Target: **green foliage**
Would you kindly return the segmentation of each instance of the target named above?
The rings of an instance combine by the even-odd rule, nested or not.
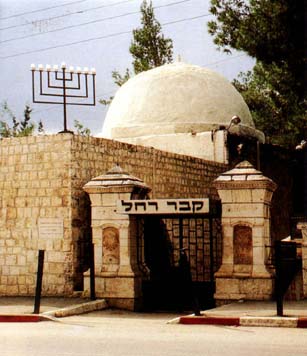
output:
[[[38,128],[38,132],[41,134],[45,133],[42,121],[39,121]]]
[[[112,96],[110,97],[108,98],[110,99],[100,99],[99,102],[104,105],[106,106],[110,105],[114,97]]]
[[[302,62],[304,50],[303,46],[304,40],[304,6],[303,1],[283,0],[211,0],[211,6],[210,11],[217,19],[208,23],[209,33],[214,36],[214,42],[227,53],[233,49],[242,50],[246,52],[251,56],[267,64],[274,62],[278,64],[283,62],[287,62],[291,72],[297,64]]]
[[[151,0],[149,3],[145,0],[144,0],[141,6],[141,21],[142,27],[133,30],[133,39],[129,50],[132,55],[133,59],[132,63],[134,71],[136,74],[164,64],[172,62],[173,48],[172,40],[164,37],[164,36],[161,32],[161,24],[156,20]]]
[[[84,127],[83,124],[81,124],[78,120],[74,120],[74,126],[77,130],[77,134],[83,136],[90,136],[91,132],[89,128]]]
[[[254,121],[257,128],[265,132],[267,141],[271,143],[289,147],[295,147],[303,138],[303,130],[306,123],[306,106],[305,102],[301,100],[293,88],[295,85],[290,81],[293,81],[293,77],[286,64],[277,66],[276,64],[266,65],[261,62],[257,62],[252,72],[241,73],[239,80],[234,80],[233,84],[242,95],[250,110]]]
[[[130,70],[127,68],[125,73],[126,74],[122,75],[117,71],[113,71],[112,73],[112,77],[114,81],[115,84],[119,86],[122,86],[125,82],[129,80],[131,76]]]
[[[0,121],[0,137],[15,137],[30,136],[35,134],[36,125],[31,120],[31,114],[32,110],[29,105],[26,105],[24,111],[23,119],[19,121],[9,107],[6,101],[1,104],[0,118],[1,117],[5,119]],[[43,134],[44,130],[41,120],[38,125],[38,132]],[[7,122],[8,120],[12,121],[11,127]]]
[[[141,10],[141,21],[142,27],[133,30],[133,38],[130,46],[129,51],[133,58],[132,65],[134,75],[142,72],[167,63],[171,63],[173,59],[173,47],[172,40],[164,37],[164,36],[161,32],[161,26],[155,17],[151,0],[149,3],[145,0],[141,4],[140,12]],[[116,71],[111,72],[115,85],[122,86],[132,75],[128,67],[123,75]],[[103,99],[98,101],[104,105],[108,105],[113,101],[113,96],[108,99]]]
[[[209,33],[214,37],[215,44],[226,52],[231,52],[231,49],[241,50],[258,60],[252,72],[241,74],[240,78],[234,81],[235,86],[241,93],[249,106],[257,128],[264,131],[271,142],[288,146],[296,144],[301,137],[306,115],[304,84],[304,6],[303,1],[283,0],[211,0],[210,12],[215,16],[215,20],[208,22]]]

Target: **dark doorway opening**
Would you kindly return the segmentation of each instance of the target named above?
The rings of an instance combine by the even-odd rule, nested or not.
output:
[[[147,216],[137,218],[138,224],[138,264],[144,272],[143,287],[143,304],[145,310],[184,311],[193,310],[197,305],[202,309],[214,308],[214,295],[215,289],[214,274],[218,269],[221,263],[222,253],[222,242],[220,216],[192,216],[183,215],[169,216]]]

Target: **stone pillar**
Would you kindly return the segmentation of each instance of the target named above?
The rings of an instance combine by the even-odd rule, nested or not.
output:
[[[95,278],[96,296],[108,300],[109,305],[131,310],[137,309],[141,299],[141,285],[142,281],[137,264],[137,250],[135,224],[135,219],[126,215],[117,213],[117,204],[119,200],[140,199],[145,198],[150,190],[141,180],[126,173],[119,166],[115,166],[111,171],[104,175],[94,178],[82,188],[89,194],[91,202],[92,222],[92,233],[94,246],[95,262]],[[90,289],[90,277],[89,271],[84,274],[84,288],[88,293]]]
[[[301,230],[302,232],[302,241],[301,245],[302,261],[302,269],[303,289],[303,298],[307,298],[307,222],[301,222],[300,224],[299,222],[297,228]]]
[[[224,173],[215,180],[214,185],[217,189],[222,203],[223,254],[221,267],[216,273],[216,290],[215,297],[218,304],[240,299],[251,300],[266,300],[272,298],[273,290],[273,281],[271,273],[266,269],[266,245],[270,245],[270,207],[272,195],[276,188],[276,184],[256,170],[248,161],[240,162],[234,169]]]

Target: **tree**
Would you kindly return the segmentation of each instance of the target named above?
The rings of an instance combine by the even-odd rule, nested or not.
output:
[[[292,83],[294,77],[285,66],[277,66],[276,64],[266,65],[258,60],[252,71],[240,74],[239,79],[234,79],[233,84],[242,95],[249,108],[257,128],[265,133],[267,142],[281,145],[287,147],[295,147],[302,139],[303,129],[306,124],[306,106],[304,101],[300,100],[299,96],[293,89],[296,83]]]
[[[32,110],[29,105],[26,105],[24,111],[23,119],[19,121],[9,107],[6,101],[1,104],[1,109],[0,116],[6,119],[0,121],[0,137],[16,137],[29,136],[35,134],[36,125],[31,120],[31,114]],[[44,132],[43,124],[40,120],[37,130],[40,134]],[[12,121],[11,127],[7,122],[8,119]]]
[[[133,38],[130,46],[129,51],[132,56],[133,60],[132,62],[133,72],[135,74],[160,66],[167,63],[171,63],[173,59],[173,47],[172,40],[168,38],[165,38],[161,31],[161,26],[155,17],[153,6],[151,1],[148,2],[144,0],[141,5],[140,11],[141,13],[141,21],[142,27],[132,30]],[[124,84],[132,75],[131,71],[127,68],[124,74],[122,75],[117,71],[112,71],[112,77],[116,85],[120,86]],[[109,100],[100,100],[101,103],[107,105],[113,100],[112,96]]]
[[[164,37],[164,36],[161,32],[161,24],[156,20],[151,0],[148,5],[146,0],[144,0],[141,6],[141,21],[142,27],[137,29],[133,30],[133,39],[129,50],[132,55],[133,59],[132,63],[135,74],[172,62],[173,50],[172,40]]]
[[[209,33],[214,36],[214,41],[219,48],[223,48],[224,51],[229,52],[233,49],[242,50],[258,60],[266,64],[276,63],[278,65],[286,62],[290,71],[302,83],[302,67],[304,60],[304,1],[280,0],[211,0],[211,5],[210,12],[216,17],[216,21],[209,21],[208,24]]]
[[[270,136],[273,143],[287,144],[284,135],[288,135],[288,144],[292,144],[295,140],[299,139],[300,133],[305,124],[302,118],[306,112],[304,99],[306,95],[304,91],[304,6],[303,1],[281,0],[211,0],[211,12],[217,19],[208,23],[209,33],[214,36],[214,41],[220,49],[229,52],[233,49],[244,51],[257,60],[253,72],[242,74],[240,80],[236,80],[235,84],[250,106],[253,117],[257,126]],[[272,129],[275,124],[276,130]]]
[[[83,125],[80,121],[76,120],[74,120],[74,127],[76,128],[77,132],[78,135],[85,136],[90,136],[91,134],[91,132],[89,128],[83,126]]]

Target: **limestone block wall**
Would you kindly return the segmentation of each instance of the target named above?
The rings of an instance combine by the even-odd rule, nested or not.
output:
[[[71,139],[69,135],[57,136],[44,136],[2,139],[0,143],[0,276],[0,295],[34,295],[35,285],[38,249],[46,250],[44,269],[43,288],[43,293],[50,295],[64,295],[72,292],[72,258],[73,252],[71,242],[71,181],[70,176],[71,154]],[[63,221],[62,237],[49,239],[38,239],[38,222],[39,218],[56,218]]]
[[[90,224],[90,201],[82,187],[92,178],[108,171],[117,163],[125,170],[141,179],[152,188],[151,198],[195,198],[207,196],[218,197],[210,182],[227,169],[226,165],[192,157],[175,154],[144,147],[100,138],[86,137],[68,134],[57,135],[2,139],[0,143],[0,295],[34,295],[38,249],[46,249],[43,284],[43,295],[70,295],[74,290],[82,288],[80,281],[86,265],[82,266],[79,241],[88,239]],[[52,233],[50,238],[39,238],[38,224],[41,219],[55,219],[58,223],[63,220],[63,227],[59,235]]]
[[[211,187],[211,182],[221,173],[227,169],[227,165],[188,156],[181,155],[112,140],[90,137],[72,136],[72,188],[79,191],[81,185],[85,183],[92,178],[108,171],[117,163],[126,171],[135,176],[143,180],[146,184],[152,188],[151,198],[174,198],[187,197],[194,198],[208,196],[208,195],[218,197],[215,188]]]

